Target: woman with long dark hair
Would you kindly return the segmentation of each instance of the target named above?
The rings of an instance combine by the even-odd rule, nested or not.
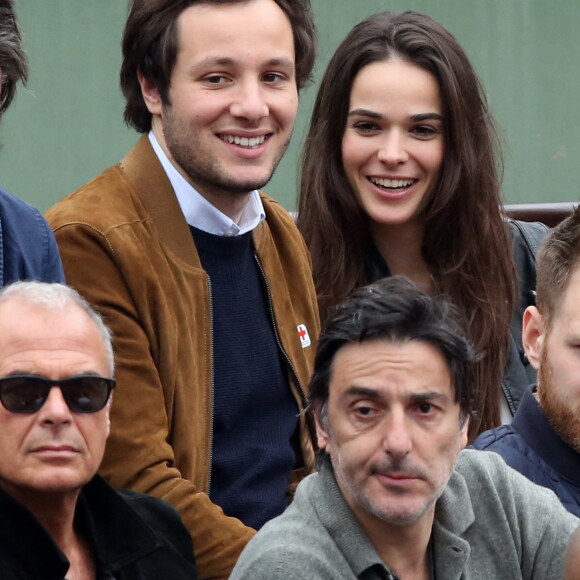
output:
[[[316,100],[303,158],[298,224],[311,252],[322,320],[329,309],[356,288],[384,276],[403,274],[430,292],[447,292],[468,318],[473,342],[482,356],[477,369],[477,393],[469,435],[500,424],[500,387],[506,364],[511,370],[504,377],[503,390],[512,414],[529,378],[508,330],[515,311],[518,317],[518,286],[511,247],[520,252],[519,224],[511,225],[518,239],[512,239],[508,223],[502,214],[499,190],[500,154],[494,126],[480,82],[461,46],[447,30],[425,15],[414,12],[396,14],[387,12],[367,17],[350,32],[329,63]],[[526,270],[533,276],[533,256],[527,256]],[[532,228],[533,236],[541,236],[544,228]]]

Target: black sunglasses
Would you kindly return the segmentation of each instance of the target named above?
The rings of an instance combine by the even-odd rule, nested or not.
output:
[[[16,375],[0,378],[0,401],[7,410],[14,413],[35,413],[41,408],[48,398],[50,390],[54,385],[60,388],[64,399],[70,410],[76,413],[92,413],[102,410],[105,406],[115,385],[115,380],[97,376],[83,375],[60,380],[53,380],[36,376],[26,375]]]

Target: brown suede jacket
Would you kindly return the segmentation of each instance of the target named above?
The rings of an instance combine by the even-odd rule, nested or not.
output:
[[[134,489],[169,501],[178,509],[193,538],[200,578],[227,578],[239,554],[254,532],[236,519],[225,516],[221,509],[210,501],[207,493],[210,476],[212,419],[212,336],[208,277],[203,270],[192,237],[165,172],[144,135],[121,163],[112,167],[50,209],[46,216],[57,237],[68,283],[78,289],[101,312],[114,335],[117,383],[112,409],[112,428],[101,472],[114,486]],[[287,358],[291,388],[302,409],[320,328],[309,257],[304,243],[287,211],[270,197],[262,196],[267,218],[253,233],[254,246],[268,283],[277,335]],[[302,457],[305,468],[296,473],[289,490],[315,466],[311,427],[305,413],[300,415]],[[297,329],[299,324],[305,324],[313,344],[303,349]]]

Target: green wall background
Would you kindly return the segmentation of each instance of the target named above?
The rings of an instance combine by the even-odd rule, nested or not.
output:
[[[415,9],[429,14],[453,32],[467,50],[485,86],[505,144],[504,198],[510,202],[571,201],[580,199],[577,181],[580,151],[580,4],[573,0],[312,0],[319,31],[319,57],[316,72],[319,79],[331,54],[352,26],[365,16],[386,9],[398,10]],[[127,8],[127,0],[15,0],[30,61],[31,73],[28,88],[22,88],[0,126],[0,184],[43,210],[121,158],[137,138],[137,134],[122,124],[123,103],[118,86],[121,35]],[[295,204],[299,153],[315,94],[316,83],[302,93],[300,111],[292,144],[267,190],[291,210]]]

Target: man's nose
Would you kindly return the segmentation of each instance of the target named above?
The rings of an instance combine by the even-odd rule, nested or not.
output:
[[[246,80],[240,84],[236,93],[235,98],[230,108],[231,114],[235,117],[239,117],[247,119],[251,121],[257,121],[269,115],[269,107],[266,100],[264,91],[266,90],[257,79],[255,80]]]
[[[47,399],[39,411],[39,420],[44,424],[60,424],[70,422],[71,418],[71,412],[63,396],[61,389],[57,386],[53,386],[50,390]]]
[[[385,431],[383,441],[383,448],[386,453],[396,458],[400,458],[405,456],[413,449],[413,444],[412,435],[408,419],[403,411],[392,411],[385,423],[384,427]]]

